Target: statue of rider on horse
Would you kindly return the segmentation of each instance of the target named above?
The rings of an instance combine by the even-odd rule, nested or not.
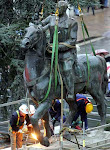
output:
[[[69,114],[67,120],[66,118],[65,126],[69,126],[72,122],[76,112],[77,112],[77,105],[75,99],[75,95],[78,93],[83,93],[86,91],[92,96],[95,101],[97,105],[98,112],[100,116],[102,125],[105,123],[106,107],[105,99],[104,95],[106,91],[107,81],[107,73],[106,64],[105,60],[101,57],[95,56],[88,56],[88,60],[90,65],[90,76],[88,82],[88,69],[87,64],[86,55],[77,55],[76,47],[75,46],[77,38],[77,34],[78,26],[77,22],[72,18],[68,18],[66,14],[66,10],[68,5],[66,1],[59,1],[58,4],[59,11],[58,28],[58,60],[61,72],[62,78],[63,76],[64,86],[63,91],[64,95],[63,96],[69,105]],[[51,89],[46,100],[42,101],[45,96],[47,92],[49,83],[50,75],[50,60],[46,51],[47,40],[46,35],[46,30],[50,31],[49,43],[52,44],[53,42],[54,29],[56,22],[56,15],[50,15],[40,23],[40,25],[31,24],[26,30],[27,32],[21,42],[21,47],[26,50],[25,60],[25,64],[24,77],[25,85],[29,92],[29,94],[34,102],[39,104],[35,113],[31,118],[31,121],[35,131],[37,133],[37,137],[41,144],[46,145],[44,146],[49,146],[48,138],[51,136],[49,124],[49,120],[48,111],[52,104],[52,99],[59,98],[61,97],[60,92],[61,94],[61,86],[59,82],[57,86],[57,90],[55,93],[55,83],[53,82],[55,78],[54,75],[54,69],[53,71]],[[42,118],[45,120],[46,138],[41,133],[38,124],[38,120]]]

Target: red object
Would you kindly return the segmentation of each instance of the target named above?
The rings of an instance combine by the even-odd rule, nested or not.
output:
[[[110,66],[108,66],[107,69],[108,71],[110,68]]]
[[[29,72],[27,66],[27,64],[25,68],[25,73],[26,81],[28,82],[32,81],[30,79]]]
[[[103,54],[105,56],[109,54],[109,52],[107,50],[103,49],[97,49],[96,51],[95,49],[95,54],[98,55],[102,56]],[[94,54],[92,53],[91,53],[92,55]]]
[[[81,130],[80,126],[76,126],[75,129]]]

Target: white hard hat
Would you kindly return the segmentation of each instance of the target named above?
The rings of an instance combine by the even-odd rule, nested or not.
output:
[[[34,114],[35,112],[35,107],[32,105],[30,105],[30,106],[29,110],[30,108],[29,114]]]
[[[28,114],[28,109],[27,105],[23,104],[19,107],[19,109],[20,111],[25,114]]]

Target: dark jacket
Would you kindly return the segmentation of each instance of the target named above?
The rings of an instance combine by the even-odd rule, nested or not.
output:
[[[54,117],[57,121],[58,117],[62,116],[61,115],[61,102],[60,104],[59,100],[55,100],[55,102],[53,106],[49,109],[49,112],[52,118]]]
[[[81,94],[76,94],[76,100],[78,108],[78,111],[86,113],[85,108],[87,103],[89,103],[88,98],[85,96]]]
[[[14,112],[11,117],[10,120],[10,125],[12,128],[12,130],[17,132],[19,129],[23,127],[25,119],[27,123],[27,126],[30,122],[29,116],[27,114],[26,117],[25,117],[18,115],[20,116],[18,125],[17,126],[18,116],[17,112]]]

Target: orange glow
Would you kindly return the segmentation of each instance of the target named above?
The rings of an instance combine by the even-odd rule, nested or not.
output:
[[[37,140],[37,138],[36,134],[32,133],[31,134],[33,139]]]
[[[44,127],[44,138],[46,135],[46,129]]]

